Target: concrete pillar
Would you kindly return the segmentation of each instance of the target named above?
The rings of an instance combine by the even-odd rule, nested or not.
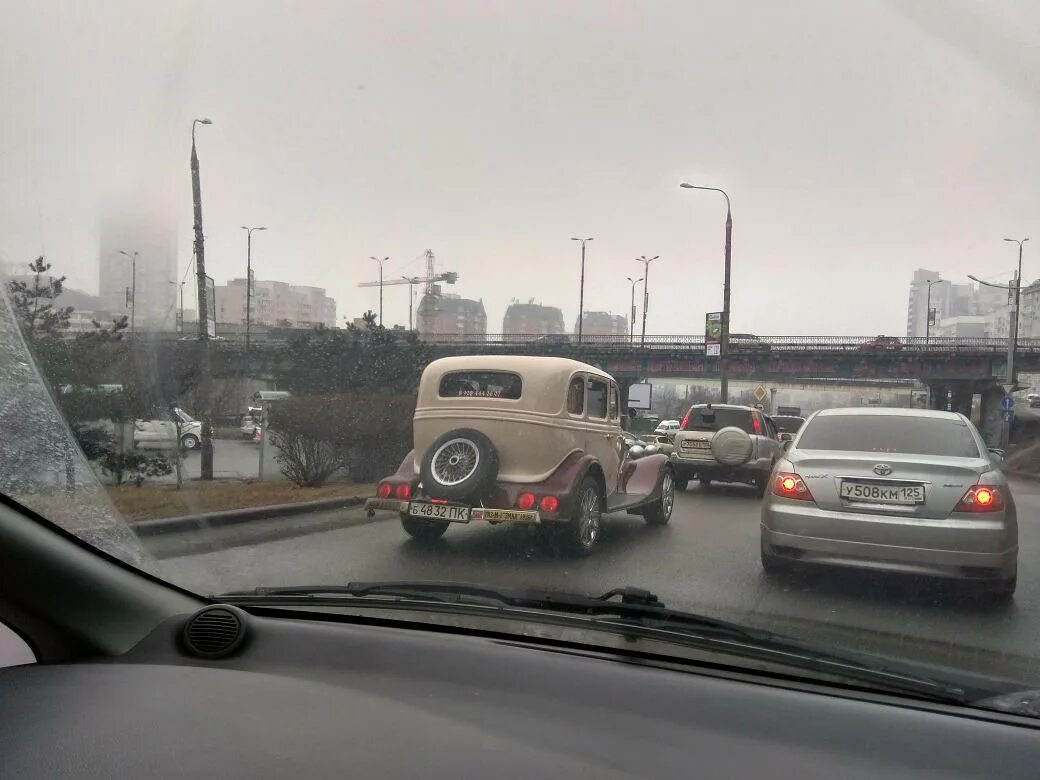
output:
[[[943,410],[946,408],[947,392],[947,386],[941,382],[928,382],[929,392],[929,399],[928,408],[935,410]]]
[[[1003,424],[1001,414],[1001,402],[1005,394],[999,385],[990,385],[983,390],[981,396],[980,421],[979,429],[988,447],[999,447],[1001,443]]]
[[[973,384],[968,382],[960,382],[952,385],[953,394],[951,411],[961,413],[970,419],[971,411]]]

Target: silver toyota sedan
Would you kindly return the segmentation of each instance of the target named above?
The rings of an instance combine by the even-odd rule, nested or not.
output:
[[[810,417],[775,467],[761,513],[761,560],[767,573],[801,563],[837,565],[972,580],[998,597],[1011,598],[1016,587],[1018,538],[1016,510],[998,451],[990,451],[972,423],[960,413],[913,409],[859,408],[822,410]]]

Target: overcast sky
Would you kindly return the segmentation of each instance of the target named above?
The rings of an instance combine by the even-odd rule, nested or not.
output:
[[[76,288],[97,290],[97,219],[106,202],[127,197],[161,203],[179,225],[181,270],[191,258],[190,125],[195,116],[213,119],[198,132],[209,270],[219,283],[245,272],[244,223],[270,227],[253,241],[257,277],[324,286],[350,317],[377,306],[378,293],[355,285],[377,277],[370,255],[389,255],[387,278],[421,271],[423,249],[434,249],[439,269],[459,272],[455,293],[484,300],[493,333],[511,297],[561,306],[570,328],[578,311],[579,249],[570,236],[594,236],[587,258],[586,309],[628,313],[628,275],[639,276],[638,255],[661,255],[651,267],[648,333],[701,333],[704,312],[721,309],[725,204],[719,195],[677,189],[681,179],[726,189],[733,199],[733,330],[767,335],[903,333],[908,283],[915,267],[931,267],[960,282],[968,272],[1005,280],[1016,253],[1003,237],[1033,235],[1024,276],[1040,277],[1040,4],[1034,0],[763,0],[759,2],[518,0],[322,2],[66,2],[3,0],[0,37],[0,260],[21,262],[43,252]],[[385,290],[385,322],[407,322],[407,286]]]

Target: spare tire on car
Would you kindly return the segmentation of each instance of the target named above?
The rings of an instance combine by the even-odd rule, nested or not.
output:
[[[753,452],[753,443],[749,434],[741,428],[736,426],[729,426],[721,429],[712,438],[710,446],[712,454],[716,461],[727,466],[739,466],[749,461]]]
[[[479,494],[497,479],[499,463],[497,451],[488,437],[475,429],[455,429],[440,436],[429,446],[421,461],[420,469],[423,491],[431,497],[453,500],[462,500]]]

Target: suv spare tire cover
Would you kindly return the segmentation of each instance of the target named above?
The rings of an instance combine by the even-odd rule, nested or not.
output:
[[[753,443],[749,434],[741,428],[734,426],[730,426],[720,429],[712,438],[710,446],[713,457],[721,464],[729,466],[737,466],[742,465],[752,458]]]
[[[461,428],[449,431],[437,438],[427,449],[421,461],[420,470],[423,491],[430,497],[461,500],[479,493],[490,485],[497,478],[499,463],[497,451],[488,437],[477,430]]]

